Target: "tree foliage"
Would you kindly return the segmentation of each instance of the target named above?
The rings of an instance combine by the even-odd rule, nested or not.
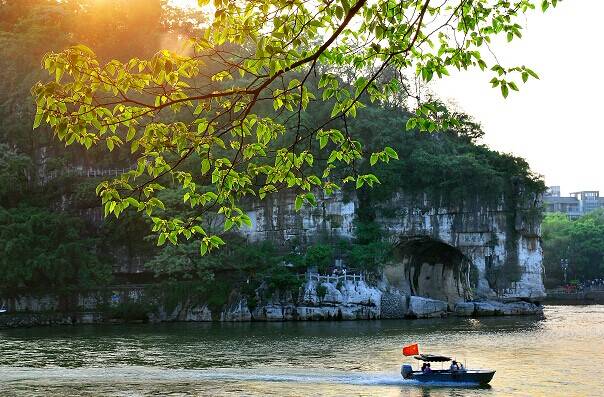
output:
[[[564,280],[564,271],[561,260],[568,260],[567,281],[576,280],[588,280],[604,277],[604,210],[597,210],[583,216],[576,220],[569,220],[566,214],[559,213],[547,214],[542,225],[542,232],[546,281],[546,286],[552,287],[562,284]]]
[[[354,269],[377,272],[380,269],[392,259],[393,251],[392,243],[388,239],[382,228],[378,223],[371,221],[364,221],[357,220],[355,223],[355,237],[349,247],[346,255],[349,263]]]
[[[255,0],[243,2],[218,0],[206,30],[189,40],[186,52],[162,50],[149,57],[105,61],[83,43],[44,56],[43,64],[54,80],[37,84],[32,90],[37,107],[34,126],[48,125],[61,143],[110,152],[121,146],[130,151],[138,167],[115,179],[101,183],[98,188],[106,214],[119,215],[129,207],[150,215],[159,242],[201,238],[201,254],[224,243],[204,221],[217,215],[226,231],[252,223],[239,204],[247,196],[263,197],[284,188],[297,190],[296,207],[315,204],[314,191],[332,192],[347,183],[357,188],[377,185],[379,178],[359,166],[368,161],[372,165],[401,157],[390,146],[370,150],[351,135],[346,124],[369,102],[389,102],[407,88],[402,77],[410,70],[424,82],[449,75],[450,70],[476,68],[493,71],[492,85],[499,88],[504,97],[536,74],[527,67],[502,65],[495,57],[486,56],[492,38],[503,35],[509,42],[522,36],[521,19],[536,6],[531,0],[448,0],[434,4],[429,0],[380,1],[350,0],[311,2],[304,0]],[[405,126],[422,131],[446,130],[464,121],[442,111],[438,103],[421,102]],[[191,206],[194,214],[185,218],[161,216],[165,205],[157,193],[174,183],[183,201]],[[313,101],[330,106],[328,120],[307,126],[302,115]],[[543,10],[556,5],[556,0],[539,1]],[[181,167],[187,160],[197,164],[192,172]],[[264,102],[273,108],[271,113],[261,112]],[[319,146],[319,155],[311,154]]]
[[[17,200],[24,192],[28,183],[28,180],[32,170],[32,163],[30,158],[26,155],[9,148],[6,144],[0,143],[0,205],[15,205]]]
[[[306,253],[304,259],[306,266],[311,267],[316,267],[320,273],[325,273],[329,267],[334,265],[334,254],[331,245],[327,244],[315,244],[307,248]]]
[[[0,289],[6,294],[10,296],[26,290],[30,293],[43,290],[59,293],[100,287],[111,280],[111,266],[99,261],[95,251],[95,243],[81,220],[34,207],[20,207],[6,210],[0,207],[0,281]]]
[[[371,221],[375,215],[376,204],[383,203],[391,198],[396,192],[403,192],[411,196],[419,196],[428,198],[432,204],[437,206],[460,205],[478,200],[482,203],[496,205],[501,203],[503,196],[517,196],[520,185],[525,192],[538,194],[546,190],[542,177],[532,172],[528,163],[522,158],[492,150],[476,141],[483,134],[481,126],[465,114],[457,113],[456,117],[465,121],[461,125],[452,126],[448,130],[426,134],[417,130],[401,131],[401,126],[406,124],[413,116],[405,110],[398,107],[385,108],[371,104],[364,109],[365,117],[353,120],[349,127],[353,135],[371,149],[385,146],[393,148],[398,154],[398,159],[381,163],[373,169],[381,183],[370,188],[362,188],[357,191],[361,204],[359,210],[362,221]],[[361,171],[370,170],[370,164],[366,162],[359,166]],[[513,203],[506,203],[513,210]]]

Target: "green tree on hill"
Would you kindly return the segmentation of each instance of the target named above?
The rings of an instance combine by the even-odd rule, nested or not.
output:
[[[25,293],[32,294],[51,291],[61,295],[80,290],[101,287],[111,280],[111,266],[100,261],[95,250],[95,242],[81,220],[34,207],[19,207],[7,210],[0,207],[0,280],[0,289],[5,297]]]
[[[568,260],[567,280],[589,280],[597,278],[604,278],[604,210],[600,209],[587,214],[576,220],[569,220],[567,215],[561,213],[547,214],[542,225],[542,232],[546,287],[554,287],[564,282],[564,271],[561,260]]]

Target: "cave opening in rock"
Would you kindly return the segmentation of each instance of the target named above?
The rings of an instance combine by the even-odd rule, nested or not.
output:
[[[395,258],[398,263],[397,270],[400,287],[406,292],[412,295],[422,296],[445,301],[453,304],[457,302],[471,299],[470,276],[471,260],[457,248],[436,239],[424,236],[401,237],[395,246]]]

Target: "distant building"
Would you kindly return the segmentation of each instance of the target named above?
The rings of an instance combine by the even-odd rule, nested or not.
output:
[[[545,195],[549,197],[560,197],[560,186],[548,186]]]
[[[560,186],[549,186],[544,196],[545,210],[547,212],[561,212],[567,214],[571,219],[575,219],[598,208],[604,208],[604,197],[600,197],[599,191],[582,191],[570,193],[570,196],[566,197],[562,197],[560,194]]]
[[[582,213],[586,213],[594,210],[604,206],[604,197],[602,198],[599,197],[599,191],[582,191],[570,193],[571,196],[577,198],[580,204],[580,209]]]

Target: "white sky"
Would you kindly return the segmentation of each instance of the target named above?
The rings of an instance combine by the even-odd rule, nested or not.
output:
[[[528,160],[534,171],[544,175],[547,185],[560,185],[563,194],[571,191],[597,189],[604,193],[604,111],[602,100],[604,93],[603,51],[602,17],[604,13],[604,0],[568,0],[562,2],[554,9],[545,13],[536,12],[529,14],[522,40],[496,44],[494,51],[501,62],[510,66],[523,63],[537,72],[541,80],[531,80],[520,88],[520,92],[511,92],[507,99],[503,99],[498,88],[493,90],[488,82],[492,76],[474,71],[454,74],[449,78],[435,83],[432,89],[444,99],[449,99],[458,104],[461,109],[481,122],[486,132],[484,143],[497,150],[522,156]]]
[[[519,84],[520,92],[512,91],[506,100],[502,97],[498,88],[494,90],[488,82],[493,75],[474,71],[456,73],[432,85],[432,89],[443,99],[456,103],[460,109],[471,115],[482,124],[485,131],[484,143],[496,150],[512,153],[526,158],[535,172],[544,175],[547,185],[560,185],[563,194],[580,190],[600,190],[604,195],[604,109],[601,104],[604,93],[603,49],[602,18],[604,14],[604,0],[566,0],[544,14],[539,11],[532,12],[527,19],[522,39],[508,43],[503,41],[494,45],[493,50],[503,65],[512,66],[524,64],[537,72],[541,80],[532,79],[525,85]],[[176,5],[196,5],[196,0],[172,0]]]

